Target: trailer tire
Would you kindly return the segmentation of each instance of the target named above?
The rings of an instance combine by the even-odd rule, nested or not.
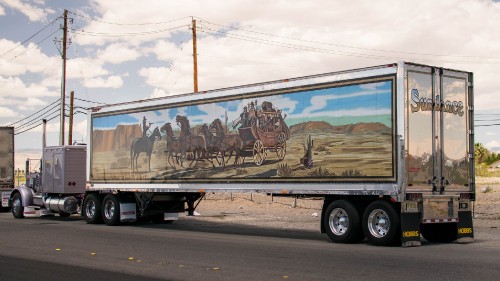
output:
[[[420,229],[422,235],[428,242],[439,243],[450,243],[458,239],[458,232],[456,223],[434,223],[430,224],[421,224]]]
[[[334,243],[355,243],[361,241],[364,237],[360,222],[360,217],[358,212],[354,205],[348,201],[344,200],[338,200],[331,202],[327,208],[323,217],[323,222],[328,236]]]
[[[102,203],[102,218],[105,224],[111,226],[119,225],[120,223],[120,205],[117,196],[116,196],[112,194],[109,194],[104,197],[104,199]]]
[[[398,243],[400,236],[400,216],[393,206],[387,202],[379,200],[371,203],[366,209],[363,216],[363,230],[370,243],[377,246],[385,246]]]
[[[20,193],[18,192],[16,192],[12,197],[12,206],[11,211],[14,217],[15,218],[19,219],[20,218],[24,218],[24,206],[22,206],[22,197]]]
[[[85,219],[88,224],[99,224],[103,222],[102,215],[102,200],[100,196],[96,194],[90,194],[86,196],[86,197],[83,204],[82,211],[83,215]]]

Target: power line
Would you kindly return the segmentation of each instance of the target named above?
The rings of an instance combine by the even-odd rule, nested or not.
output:
[[[37,118],[31,120],[21,125],[16,127],[15,130],[19,130],[23,128],[31,125],[44,119],[49,118],[46,116],[50,116],[55,113],[59,112],[59,108],[58,110],[59,105],[55,105],[50,112],[47,112],[43,115]]]
[[[12,48],[1,54],[0,57],[1,58],[8,53],[14,50],[20,46],[23,45],[30,40],[39,34],[43,31],[48,27],[52,25],[55,21],[61,18],[61,16],[59,16],[53,20],[41,29],[31,36],[23,41]]]
[[[23,55],[28,52],[32,49],[36,47],[38,47],[38,45],[42,43],[54,34],[60,30],[56,30],[41,40],[35,43],[35,44],[28,48],[23,52],[13,57],[9,60],[4,61],[1,65],[3,65]]]
[[[20,132],[15,132],[14,135],[16,135],[24,133],[34,129],[38,127],[44,123],[42,122],[43,123],[36,124],[31,127],[24,130]],[[48,117],[48,120],[46,117],[46,120],[47,122],[59,117],[60,115],[60,113],[56,115]],[[80,111],[76,111],[72,114],[75,115],[79,114],[86,115],[88,113]],[[40,119],[39,121],[41,121]]]
[[[370,48],[366,48],[348,45],[336,44],[322,42],[310,40],[307,40],[296,38],[261,32],[238,28],[233,26],[228,26],[215,23],[208,21],[198,17],[194,17],[200,21],[209,24],[230,29],[234,30],[238,30],[251,33],[268,36],[286,39],[310,43],[326,45],[347,48],[372,51],[391,53],[404,54],[410,55],[433,56],[451,57],[468,58],[475,58],[496,59],[500,59],[500,57],[474,56],[466,55],[459,55],[437,54],[424,53],[412,52],[408,52],[389,50]]]
[[[153,25],[157,25],[169,23],[179,21],[187,18],[191,18],[191,16],[187,16],[180,18],[168,21],[163,22],[159,22],[139,23],[123,23],[111,22],[100,20],[84,15],[76,13],[77,12],[67,11],[70,13],[76,16],[88,19],[89,20],[102,23],[114,25],[133,26]]]
[[[220,35],[229,38],[251,42],[287,48],[292,49],[322,53],[339,55],[355,57],[362,58],[381,59],[388,60],[406,60],[409,58],[397,57],[383,56],[379,55],[358,53],[341,51],[321,48],[317,47],[300,45],[288,43],[281,42],[265,39],[247,36],[238,34],[234,34],[227,32],[215,30],[208,27],[201,25],[204,27],[198,29],[202,32],[215,35]],[[485,62],[463,61],[454,61],[427,59],[420,59],[418,60],[430,62],[453,63],[473,64],[476,63],[487,63],[500,64],[500,62]]]
[[[77,100],[90,103],[103,105],[107,105],[107,104],[99,102],[92,101],[78,98],[74,97],[75,100]]]
[[[30,118],[31,117],[43,111],[47,108],[51,106],[60,101],[60,98],[45,107],[39,110],[24,118],[10,124],[7,126],[13,126],[13,125]],[[49,109],[50,110],[53,108]]]
[[[483,127],[496,126],[500,126],[500,124],[488,124],[486,125],[475,125],[475,127]]]
[[[72,30],[71,33],[82,35],[90,36],[105,37],[123,37],[138,36],[155,34],[167,32],[172,30],[179,29],[183,27],[189,27],[189,24],[184,24],[186,25],[182,25],[170,28],[157,30],[149,31],[136,32],[120,33],[112,33],[100,32],[86,31],[82,30],[80,31]]]
[[[31,127],[20,132],[14,133],[14,135],[18,135],[34,129],[38,127],[44,123],[39,123],[41,124],[37,124]],[[59,117],[61,115],[59,114],[55,116],[54,116],[49,119],[47,119],[47,122]]]

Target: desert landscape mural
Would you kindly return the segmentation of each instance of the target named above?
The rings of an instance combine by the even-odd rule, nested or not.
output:
[[[392,108],[393,82],[386,79],[370,83],[301,91],[276,95],[265,95],[242,99],[136,112],[98,117],[93,119],[91,178],[96,181],[131,181],[164,182],[184,180],[191,181],[304,181],[339,181],[386,180],[394,178],[394,140]]]

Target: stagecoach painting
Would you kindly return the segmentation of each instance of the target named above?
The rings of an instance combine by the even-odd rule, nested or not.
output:
[[[239,163],[243,163],[246,157],[252,157],[255,164],[259,166],[266,160],[269,152],[275,152],[279,160],[284,160],[286,153],[286,142],[290,137],[290,131],[284,120],[281,110],[275,109],[271,102],[263,102],[261,106],[257,106],[257,101],[250,103],[250,109],[244,106],[244,111],[237,120],[233,121],[233,129],[241,122],[242,126],[238,128],[238,132],[241,139],[241,150],[239,155],[240,161]]]

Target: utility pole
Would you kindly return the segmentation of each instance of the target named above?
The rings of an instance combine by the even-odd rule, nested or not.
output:
[[[69,121],[69,125],[68,140],[68,144],[71,145],[72,143],[73,125],[73,121],[74,103],[74,91],[71,91],[70,96],[70,104]]]
[[[197,59],[197,47],[196,28],[196,21],[193,17],[192,20],[192,26],[193,46],[193,55],[194,73],[194,92],[198,92],[198,78]]]
[[[64,135],[65,121],[65,94],[66,72],[66,56],[67,42],[68,20],[68,11],[64,9],[64,19],[63,32],[62,55],[62,70],[61,93],[61,101],[60,124],[60,145],[64,145],[65,141]]]

